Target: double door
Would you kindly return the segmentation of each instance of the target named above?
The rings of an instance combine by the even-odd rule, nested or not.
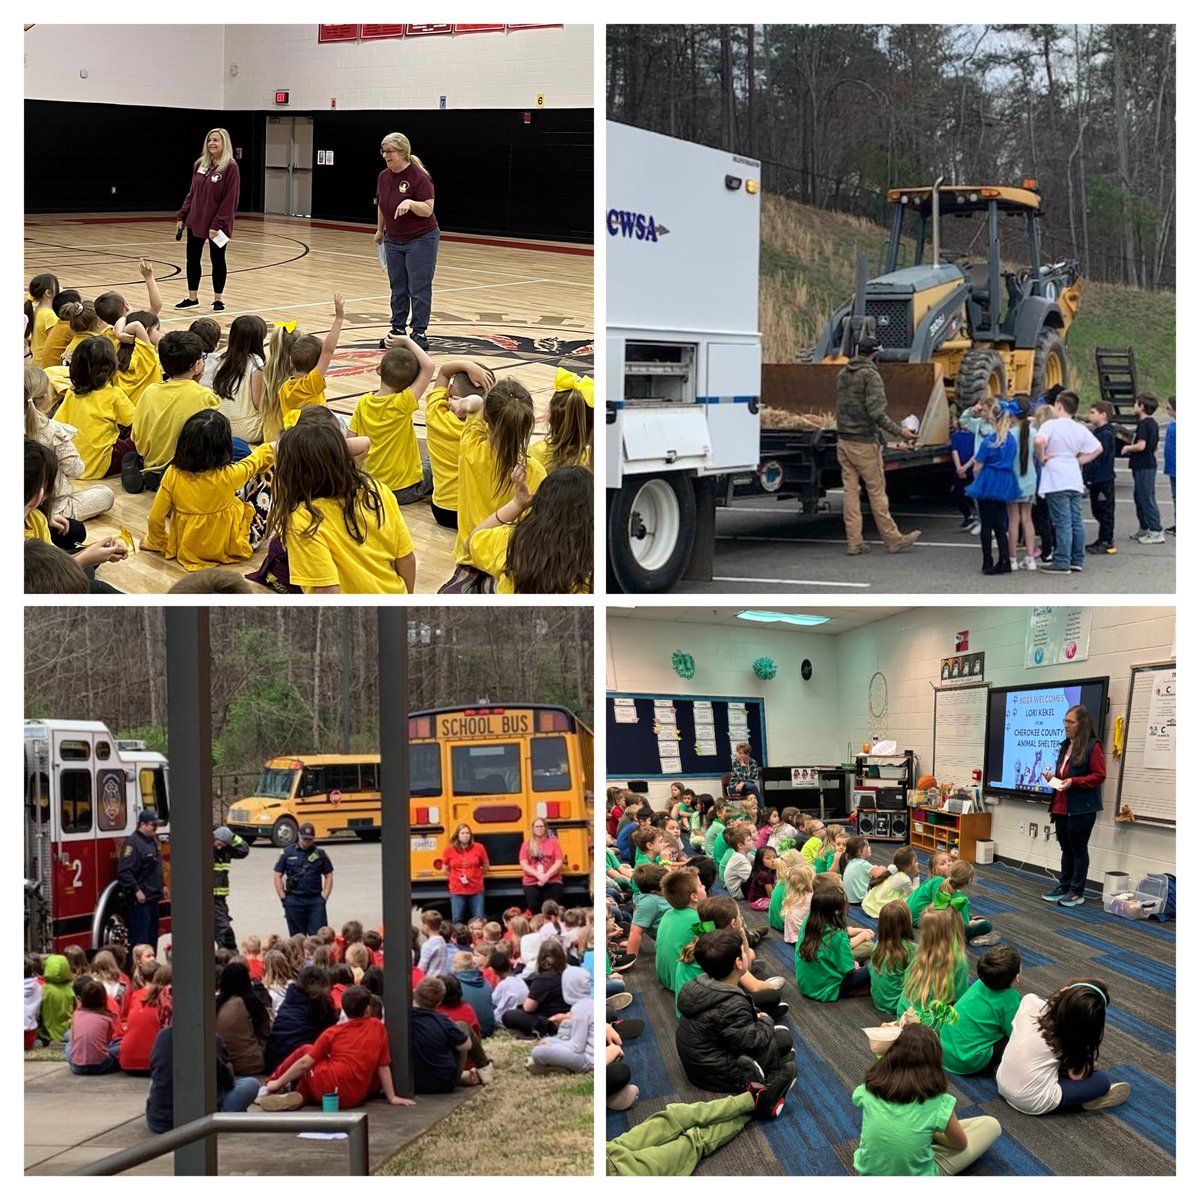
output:
[[[304,217],[312,217],[313,118],[304,116],[279,115],[267,117],[264,202],[266,214]]]

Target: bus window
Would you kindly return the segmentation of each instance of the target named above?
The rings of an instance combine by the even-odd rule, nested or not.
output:
[[[91,751],[89,744],[85,741],[65,740],[59,743],[58,752],[61,759],[75,761],[88,761]]]
[[[67,769],[60,772],[60,800],[61,826],[64,833],[86,833],[92,829],[91,778],[91,771]]]
[[[375,792],[380,790],[379,775],[379,764],[372,762],[363,762],[359,764],[360,782],[361,791]]]
[[[361,790],[358,763],[346,763],[342,764],[329,764],[324,767],[325,788],[331,791],[336,790],[344,792],[356,793]]]
[[[96,758],[100,761],[107,761],[111,755],[111,747],[109,743],[105,741],[98,741],[95,746],[95,750]]]
[[[153,810],[163,822],[169,823],[170,817],[165,775],[162,767],[143,767],[139,773],[140,808]]]
[[[325,783],[325,767],[305,767],[297,794],[300,797],[309,797],[325,794],[328,789]]]
[[[455,746],[451,748],[454,795],[482,795],[515,793],[520,791],[520,748],[518,744]]]
[[[565,737],[539,737],[531,740],[532,787],[535,792],[568,790],[571,784],[569,763]]]
[[[255,792],[256,796],[273,799],[289,799],[291,795],[295,771],[290,769],[275,769],[265,768],[261,774]]]
[[[440,796],[442,792],[440,749],[437,743],[410,744],[410,795],[414,797],[429,797]]]

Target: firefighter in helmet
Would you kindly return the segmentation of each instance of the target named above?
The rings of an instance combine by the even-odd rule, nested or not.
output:
[[[214,846],[213,857],[213,888],[214,934],[217,945],[236,953],[238,948],[231,922],[228,906],[230,864],[233,858],[243,859],[249,855],[249,845],[228,827],[222,825],[213,831]]]

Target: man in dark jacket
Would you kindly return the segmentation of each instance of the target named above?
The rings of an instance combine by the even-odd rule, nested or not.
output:
[[[229,827],[223,826],[214,829],[213,880],[214,933],[217,945],[236,953],[238,948],[231,922],[228,906],[230,864],[233,858],[243,859],[249,855],[249,845],[238,835],[234,834]]]
[[[159,931],[159,903],[164,895],[162,859],[156,833],[157,827],[165,823],[151,809],[138,812],[135,832],[125,839],[119,856],[117,878],[129,897],[128,917],[129,945],[131,949],[139,944],[148,944],[157,951]]]
[[[884,431],[906,440],[916,440],[917,434],[904,429],[887,415],[885,387],[876,365],[880,342],[866,336],[858,343],[858,353],[839,374],[836,381],[838,442],[837,453],[844,484],[843,516],[849,555],[865,554],[871,547],[863,541],[860,484],[865,487],[872,515],[889,553],[896,553],[913,545],[921,537],[920,530],[902,534],[891,516],[886,490],[882,451]]]
[[[786,1026],[776,1026],[769,1015],[757,1013],[749,996],[737,983],[745,973],[741,934],[731,927],[702,934],[694,946],[695,961],[706,973],[690,981],[680,990],[677,1001],[681,1017],[676,1033],[677,1050],[686,1076],[694,1086],[710,1091],[737,1092],[754,1083],[771,1085],[781,1072],[788,1073],[794,1081],[796,1070],[791,1035]]]

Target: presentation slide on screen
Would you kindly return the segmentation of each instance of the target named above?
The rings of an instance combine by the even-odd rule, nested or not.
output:
[[[1024,791],[1051,792],[1041,773],[1056,770],[1055,756],[1064,736],[1063,719],[1068,710],[1081,702],[1082,689],[1079,685],[1011,691],[1005,705],[1002,760],[998,779],[994,764],[988,781],[991,786]]]

